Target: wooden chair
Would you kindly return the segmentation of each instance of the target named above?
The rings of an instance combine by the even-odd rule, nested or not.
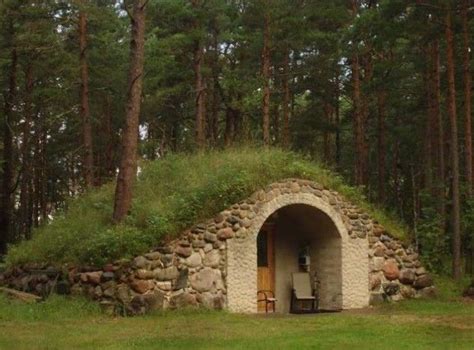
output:
[[[259,290],[257,293],[257,303],[262,302],[266,303],[265,304],[265,313],[268,313],[268,306],[271,305],[272,307],[272,311],[275,312],[275,305],[277,300],[274,295],[274,292],[270,290]]]
[[[318,312],[319,301],[318,300],[318,296],[316,292],[312,287],[310,274],[307,272],[300,272],[296,273],[292,273],[292,294],[290,312],[293,313],[314,313]],[[311,308],[304,308],[304,303],[311,303]]]

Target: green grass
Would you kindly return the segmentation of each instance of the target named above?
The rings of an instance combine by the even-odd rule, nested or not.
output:
[[[92,190],[69,204],[67,213],[56,216],[52,223],[35,230],[32,240],[10,248],[6,263],[11,265],[38,262],[100,265],[115,259],[126,258],[142,253],[166,238],[172,237],[192,225],[209,218],[231,205],[247,197],[255,191],[273,182],[287,178],[297,178],[310,179],[339,192],[369,212],[393,235],[400,238],[407,238],[406,230],[397,220],[367,203],[360,191],[345,184],[339,176],[297,154],[277,149],[240,148],[223,151],[214,151],[205,153],[172,155],[158,161],[141,164],[142,171],[135,185],[132,213],[123,224],[114,227],[111,222],[114,184],[110,183],[99,189]]]
[[[101,313],[95,305],[83,300],[54,297],[43,303],[28,305],[8,300],[0,296],[0,349],[218,349],[390,349],[472,349],[474,342],[474,303],[460,300],[416,300],[381,306],[377,308],[343,312],[334,314],[306,315],[237,315],[224,312],[196,311],[164,312],[141,317],[127,318],[114,318]]]

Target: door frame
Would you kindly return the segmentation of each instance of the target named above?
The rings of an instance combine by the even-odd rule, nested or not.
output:
[[[266,251],[267,255],[266,259],[267,263],[267,266],[258,266],[259,251],[257,245],[257,292],[261,290],[270,290],[275,297],[275,223],[265,223],[260,230],[258,234],[259,236],[262,232],[266,232]],[[265,311],[265,304],[261,302],[257,304],[258,311]],[[267,274],[267,279],[265,282],[264,274]],[[257,238],[258,241],[258,235]]]

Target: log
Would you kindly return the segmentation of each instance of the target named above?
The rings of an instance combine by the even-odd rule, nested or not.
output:
[[[0,287],[0,292],[2,292],[7,295],[7,296],[12,297],[26,303],[32,303],[37,302],[42,300],[42,298],[36,295],[29,293],[24,292],[9,288],[4,287]]]

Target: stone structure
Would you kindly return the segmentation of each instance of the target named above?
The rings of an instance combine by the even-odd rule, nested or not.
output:
[[[43,266],[14,267],[0,275],[0,283],[21,290],[43,295],[54,289],[60,293],[84,294],[100,302],[106,308],[120,313],[139,314],[151,310],[192,306],[201,306],[213,309],[227,309],[234,312],[257,312],[257,253],[256,240],[262,225],[274,216],[281,228],[277,233],[276,250],[276,291],[281,311],[286,311],[291,287],[288,280],[292,264],[288,259],[288,250],[295,241],[311,241],[311,264],[316,267],[320,284],[320,306],[327,310],[358,308],[386,300],[396,300],[434,294],[433,281],[419,262],[418,256],[411,247],[390,236],[383,227],[337,193],[310,181],[290,179],[272,185],[255,193],[249,198],[223,211],[210,220],[192,227],[177,239],[129,261],[118,261],[99,269],[84,267],[70,267],[56,273],[54,269]],[[297,220],[293,226],[299,229],[291,234],[291,220]]]

